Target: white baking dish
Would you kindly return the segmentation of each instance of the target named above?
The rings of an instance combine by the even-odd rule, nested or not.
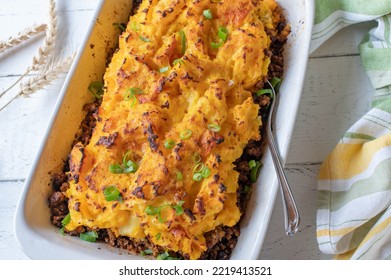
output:
[[[66,159],[76,132],[84,115],[82,109],[83,105],[91,101],[91,95],[86,93],[86,89],[91,81],[99,79],[105,71],[107,53],[112,51],[118,40],[118,34],[112,24],[116,22],[127,22],[132,0],[101,0],[85,40],[71,69],[61,92],[43,142],[26,181],[17,210],[15,220],[15,227],[17,239],[26,254],[33,259],[138,259],[142,257],[130,255],[101,243],[91,243],[82,241],[78,238],[60,235],[59,230],[50,224],[50,212],[47,206],[47,199],[51,191],[50,180],[50,173],[61,169]],[[292,31],[289,37],[285,55],[285,69],[284,82],[280,91],[281,96],[276,119],[276,133],[281,154],[284,160],[286,158],[300,100],[307,61],[313,19],[314,7],[313,0],[278,0],[279,4],[285,9],[288,21],[291,25]],[[278,187],[271,156],[267,153],[263,160],[264,164],[256,188],[252,193],[245,216],[241,225],[241,233],[238,243],[233,252],[231,259],[257,259],[260,253],[263,241],[266,234]]]

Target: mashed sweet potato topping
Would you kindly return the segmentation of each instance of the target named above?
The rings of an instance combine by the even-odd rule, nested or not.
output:
[[[98,113],[96,126],[88,145],[75,144],[70,155],[70,185],[66,193],[71,220],[65,227],[70,231],[80,226],[85,226],[93,230],[109,229],[117,236],[125,236],[138,240],[145,239],[168,250],[178,252],[191,259],[198,259],[207,248],[204,234],[220,226],[233,226],[240,220],[241,214],[237,202],[238,179],[239,173],[234,170],[234,163],[242,154],[247,142],[260,139],[261,120],[258,115],[259,105],[254,103],[252,95],[256,83],[265,80],[270,62],[270,38],[264,29],[274,30],[280,19],[280,13],[275,12],[278,7],[274,0],[243,0],[233,1],[191,0],[148,0],[142,2],[135,15],[131,16],[126,29],[119,38],[119,46],[104,76],[104,94]]]

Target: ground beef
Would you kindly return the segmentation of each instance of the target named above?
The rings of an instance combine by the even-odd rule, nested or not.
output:
[[[49,207],[52,211],[52,215],[55,216],[63,216],[68,214],[68,199],[64,193],[63,192],[55,191],[57,192],[53,192],[49,199]]]
[[[265,143],[265,125],[263,125],[261,132],[261,140],[257,141],[251,140],[245,148],[242,155],[234,164],[235,170],[239,172],[238,202],[237,203],[243,215],[247,199],[246,187],[251,186],[249,160],[261,160],[263,154]],[[232,227],[219,227],[205,234],[208,249],[202,254],[200,259],[224,260],[229,258],[240,234],[240,222]],[[49,207],[52,213],[51,220],[52,224],[58,227],[62,227],[61,221],[68,213],[68,200],[64,193],[68,187],[66,172],[70,170],[67,162],[62,173],[54,174],[52,178],[53,193],[49,199]],[[113,247],[117,247],[136,254],[141,254],[147,249],[152,250],[152,256],[156,257],[161,253],[165,252],[165,249],[152,243],[148,239],[140,240],[135,240],[128,237],[116,237],[110,229],[98,229],[98,240],[103,241]],[[285,20],[282,20],[278,26],[277,32],[270,30],[266,32],[271,36],[271,52],[267,51],[271,59],[271,63],[268,70],[269,71],[267,79],[270,80],[274,77],[282,78],[283,72],[283,48],[289,28],[287,28]],[[94,128],[97,121],[97,113],[100,103],[99,99],[98,101],[86,105],[84,109],[87,113],[81,125],[80,132],[76,137],[74,143],[81,142],[85,147],[89,142]],[[270,97],[266,95],[257,96],[253,94],[254,101],[260,105],[259,115],[260,115],[264,124],[266,124],[269,112]],[[70,232],[66,232],[71,235],[77,236],[81,233],[91,229],[81,226]],[[169,252],[170,256],[182,259],[187,259],[188,257],[183,255],[179,252]],[[263,88],[266,80],[258,82],[254,90]],[[139,6],[142,0],[134,0],[134,12]]]

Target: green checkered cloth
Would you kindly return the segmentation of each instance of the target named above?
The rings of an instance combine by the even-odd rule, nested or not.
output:
[[[320,250],[326,254],[332,254],[341,259],[391,259],[391,0],[316,0],[316,14],[311,46],[312,52],[342,28],[357,23],[371,21],[377,21],[377,27],[369,31],[358,47],[360,52],[363,67],[367,73],[374,88],[375,92],[372,102],[372,109],[360,119],[348,130],[334,149],[324,161],[319,172],[318,188],[317,237]]]

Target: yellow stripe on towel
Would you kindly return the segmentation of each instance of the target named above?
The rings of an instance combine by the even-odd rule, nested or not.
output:
[[[319,173],[319,179],[322,180],[328,179],[332,180],[341,179],[347,179],[361,173],[367,169],[373,156],[381,149],[387,146],[391,146],[391,134],[387,134],[375,140],[361,144],[347,144],[339,143],[330,155],[327,157],[322,166]]]

